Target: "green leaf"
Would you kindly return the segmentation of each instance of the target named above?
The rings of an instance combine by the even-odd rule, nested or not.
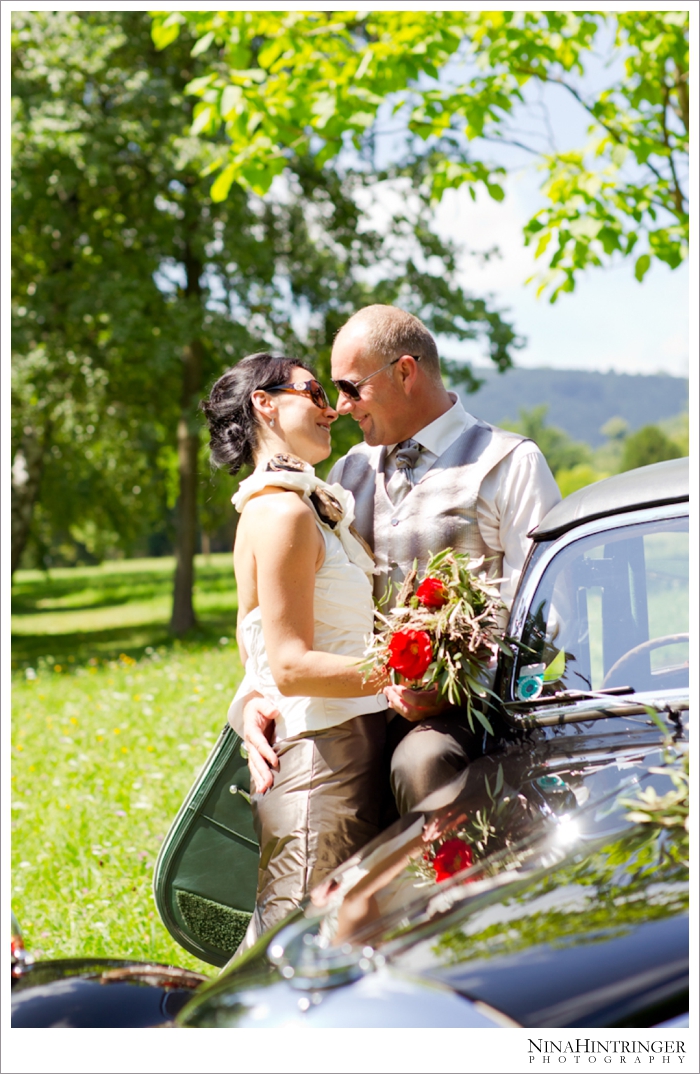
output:
[[[196,42],[191,51],[190,56],[195,57],[206,51],[207,49],[214,39],[215,35],[213,31],[210,31]]]
[[[552,234],[550,231],[545,231],[539,238],[535,252],[535,259],[539,258],[544,252],[549,244]]]
[[[228,165],[222,171],[212,185],[211,190],[211,197],[214,202],[220,202],[225,200],[228,194],[236,173],[236,165],[233,163]]]
[[[199,77],[192,80],[186,85],[185,90],[186,93],[193,95],[201,96],[204,90],[215,80],[216,76],[213,72]]]
[[[478,708],[474,708],[473,711],[479,721],[486,730],[492,735],[494,734],[493,727],[488,719]]]
[[[234,85],[229,85],[224,88],[221,98],[220,110],[223,117],[227,119],[236,106],[243,100],[243,92],[240,86]]]
[[[154,22],[151,31],[152,39],[157,50],[161,51],[178,38],[180,31],[180,21],[171,20],[172,16],[160,23]]]
[[[213,115],[213,108],[207,104],[195,107],[195,117],[190,132],[193,136],[198,134],[209,125]]]
[[[649,254],[644,254],[637,258],[634,272],[636,279],[641,282],[650,267],[651,261]]]
[[[359,82],[364,76],[366,74],[371,62],[373,53],[370,47],[365,52],[359,65],[353,77],[355,81]]]
[[[566,669],[566,656],[564,651],[560,650],[551,662],[545,669],[543,679],[544,682],[554,682],[560,680],[564,676]]]
[[[669,728],[667,724],[666,725],[657,709],[650,705],[645,705],[644,708],[647,714],[654,722],[665,737],[669,737]]]
[[[312,110],[315,117],[312,121],[313,125],[316,129],[323,129],[328,122],[335,113],[336,109],[336,99],[335,94],[328,92],[324,92],[317,97],[313,105]]]

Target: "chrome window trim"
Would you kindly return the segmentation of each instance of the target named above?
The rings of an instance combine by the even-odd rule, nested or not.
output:
[[[611,515],[589,521],[571,529],[550,542],[540,542],[545,546],[531,572],[524,569],[524,581],[518,589],[512,607],[507,630],[507,635],[520,640],[529,608],[544,574],[552,560],[565,548],[583,538],[645,523],[689,517],[689,504],[684,502],[623,512],[619,516]],[[518,723],[525,722],[531,726],[540,721],[531,710],[522,715],[511,711],[507,714]],[[508,685],[508,704],[516,702],[514,686],[517,660],[514,660]],[[543,716],[551,716],[549,709]],[[551,723],[550,718],[541,722]],[[621,707],[619,698],[616,706]],[[536,544],[533,553],[537,550]]]
[[[559,705],[550,704],[538,710],[535,706],[523,712],[508,710],[508,716],[513,718],[518,725],[530,727],[556,726],[568,723],[583,723],[612,716],[618,717],[644,715],[647,707],[653,708],[664,718],[665,714],[677,714],[689,710],[689,692],[686,687],[657,693],[652,691],[634,693],[629,695],[566,700],[564,697]],[[674,730],[675,720],[669,724],[669,733]],[[649,718],[649,726],[653,726],[653,721]]]

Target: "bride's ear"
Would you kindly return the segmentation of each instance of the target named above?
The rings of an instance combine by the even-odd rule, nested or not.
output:
[[[275,420],[277,413],[277,406],[270,395],[262,389],[258,389],[251,394],[251,402],[254,410],[260,421],[265,425],[271,425]]]

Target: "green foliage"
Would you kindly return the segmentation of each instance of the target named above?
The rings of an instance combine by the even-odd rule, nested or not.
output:
[[[619,416],[613,416],[601,427],[600,432],[611,441],[623,441],[629,429],[629,424],[625,419]]]
[[[607,442],[619,442],[629,432],[651,423],[658,424],[672,437],[683,434],[687,419],[680,416],[687,411],[688,379],[661,374],[644,375],[547,368],[530,368],[518,366],[501,377],[489,368],[476,370],[483,381],[476,398],[465,400],[465,405],[488,422],[501,426],[505,420],[517,421],[519,408],[531,409],[546,402],[549,406],[548,418],[576,441],[584,441],[596,450]],[[605,426],[611,419],[617,419],[610,434]],[[673,422],[673,427],[666,428],[665,422]]]
[[[211,973],[211,968],[189,955],[171,939],[154,911],[150,880],[159,845],[225,721],[226,709],[243,671],[234,646],[218,642],[223,634],[234,637],[236,598],[230,555],[199,561],[196,600],[200,631],[185,643],[168,638],[168,593],[173,561],[131,561],[103,567],[41,572],[16,572],[15,625],[24,631],[14,639],[12,754],[12,903],[30,948],[42,948],[48,957],[104,956],[152,959]]]
[[[196,404],[210,382],[240,355],[269,347],[313,359],[329,386],[329,354],[334,333],[355,309],[370,302],[396,302],[423,316],[431,327],[459,339],[482,339],[498,368],[508,367],[516,340],[514,330],[487,302],[465,293],[457,283],[457,250],[432,233],[429,195],[404,196],[383,230],[372,226],[359,204],[372,206],[377,184],[366,172],[325,168],[300,145],[286,156],[286,177],[262,199],[237,182],[221,202],[211,141],[186,86],[206,78],[208,54],[176,13],[166,18],[158,43],[171,42],[162,56],[151,42],[151,19],[143,12],[26,12],[13,14],[13,451],[29,421],[46,431],[45,467],[33,526],[34,562],[62,562],[138,552],[153,538],[170,548],[174,535],[173,514],[181,488],[176,432],[181,415],[194,436],[201,429]],[[203,527],[208,533],[225,526],[235,485],[224,475],[213,483],[201,451],[198,493]],[[337,457],[359,438],[353,423],[345,422],[334,442]],[[189,375],[184,358],[196,347],[201,367]]]
[[[689,852],[689,754],[686,750],[682,755],[679,766],[669,769],[656,768],[649,770],[657,774],[669,774],[674,787],[661,796],[651,787],[646,787],[635,797],[622,800],[622,804],[628,806],[628,819],[636,823],[672,830],[680,837],[681,844],[685,846],[687,856]]]
[[[641,281],[655,257],[675,269],[687,255],[688,211],[683,185],[686,179],[688,152],[688,23],[687,12],[632,12],[610,14],[560,12],[490,13],[481,17],[480,50],[490,70],[477,84],[483,92],[492,87],[511,89],[511,100],[516,101],[529,80],[561,86],[590,117],[589,143],[580,149],[542,153],[542,168],[546,176],[542,189],[548,204],[525,226],[526,241],[536,243],[536,257],[549,253],[549,266],[539,279],[539,292],[551,286],[550,300],[574,288],[577,272],[606,263],[616,254],[635,257],[635,276]],[[624,56],[624,74],[594,94],[584,95],[576,78],[585,72],[588,54],[601,47],[612,29],[615,37],[607,43],[608,57]],[[509,137],[498,120],[492,124],[493,137]]]
[[[562,496],[565,497],[580,489],[611,475],[604,470],[600,470],[587,463],[579,463],[570,468],[564,468],[557,471],[556,476],[556,481]]]
[[[426,13],[414,18],[402,12],[372,12],[365,16],[353,12],[218,11],[214,12],[153,13],[153,38],[158,48],[167,48],[184,26],[197,38],[197,47],[208,60],[207,74],[189,83],[189,92],[198,98],[194,125],[212,138],[211,169],[221,169],[214,197],[224,199],[234,182],[262,194],[268,191],[275,176],[284,170],[291,155],[317,154],[321,164],[337,155],[349,137],[358,148],[387,95],[402,91],[424,72],[432,76],[459,48],[461,16],[448,21],[439,13]]]
[[[503,199],[503,168],[488,158],[485,142],[516,145],[536,157],[545,175],[542,190],[546,205],[525,225],[526,242],[536,242],[536,257],[548,256],[548,267],[539,279],[539,291],[550,288],[550,299],[573,289],[578,272],[607,263],[615,256],[635,257],[635,276],[641,281],[655,258],[675,269],[687,255],[688,209],[683,187],[687,176],[689,113],[688,13],[665,11],[626,12],[497,11],[379,12],[209,12],[153,13],[153,37],[158,48],[168,48],[184,26],[197,38],[196,53],[208,59],[207,74],[190,82],[187,90],[198,98],[192,130],[211,139],[210,168],[220,170],[213,196],[224,199],[234,183],[265,193],[292,153],[315,153],[322,163],[338,155],[349,138],[358,150],[369,146],[378,129],[379,109],[389,95],[414,154],[430,157],[429,187],[438,200],[446,189],[466,185],[473,196],[480,185],[496,200]],[[588,144],[563,151],[529,138],[521,120],[531,86],[554,84],[572,97],[590,122]],[[598,92],[584,94],[580,86],[590,58],[604,49],[610,62],[622,56],[625,73],[608,79]],[[459,83],[465,64],[470,77]]]
[[[663,461],[682,457],[682,452],[680,447],[657,427],[652,425],[648,425],[627,437],[624,442],[620,467],[621,472]]]
[[[682,457],[689,456],[689,414],[688,409],[672,417],[660,420],[657,424],[660,430],[679,447]]]
[[[590,448],[586,444],[574,442],[563,430],[545,423],[549,407],[546,403],[529,410],[521,409],[519,423],[503,423],[504,427],[516,432],[534,441],[543,453],[552,471],[556,475],[561,471],[568,471],[577,466],[589,464],[591,459]]]
[[[616,473],[669,458],[678,458],[687,456],[689,452],[689,436],[688,411],[675,416],[641,428],[632,433],[628,433],[628,426],[624,419],[618,418],[611,419],[601,430],[609,437],[608,442],[594,452],[595,467],[601,472]]]
[[[554,475],[563,497],[610,475],[668,459],[681,458],[687,450],[687,421],[676,420],[669,425],[670,436],[654,425],[648,425],[626,436],[627,422],[620,418],[613,418],[603,426],[609,442],[593,452],[586,444],[574,442],[563,430],[546,424],[548,405],[543,404],[530,410],[521,409],[519,423],[501,422],[504,426],[530,438],[540,447]]]

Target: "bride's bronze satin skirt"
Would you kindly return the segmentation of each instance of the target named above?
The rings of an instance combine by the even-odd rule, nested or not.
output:
[[[356,717],[331,729],[296,736],[278,743],[275,747],[280,763],[272,788],[263,795],[252,795],[253,818],[260,845],[260,856],[256,908],[240,952],[252,945],[261,933],[281,920],[301,903],[305,896],[335,868],[379,833],[384,778],[382,762],[386,731],[386,713],[380,712]]]

